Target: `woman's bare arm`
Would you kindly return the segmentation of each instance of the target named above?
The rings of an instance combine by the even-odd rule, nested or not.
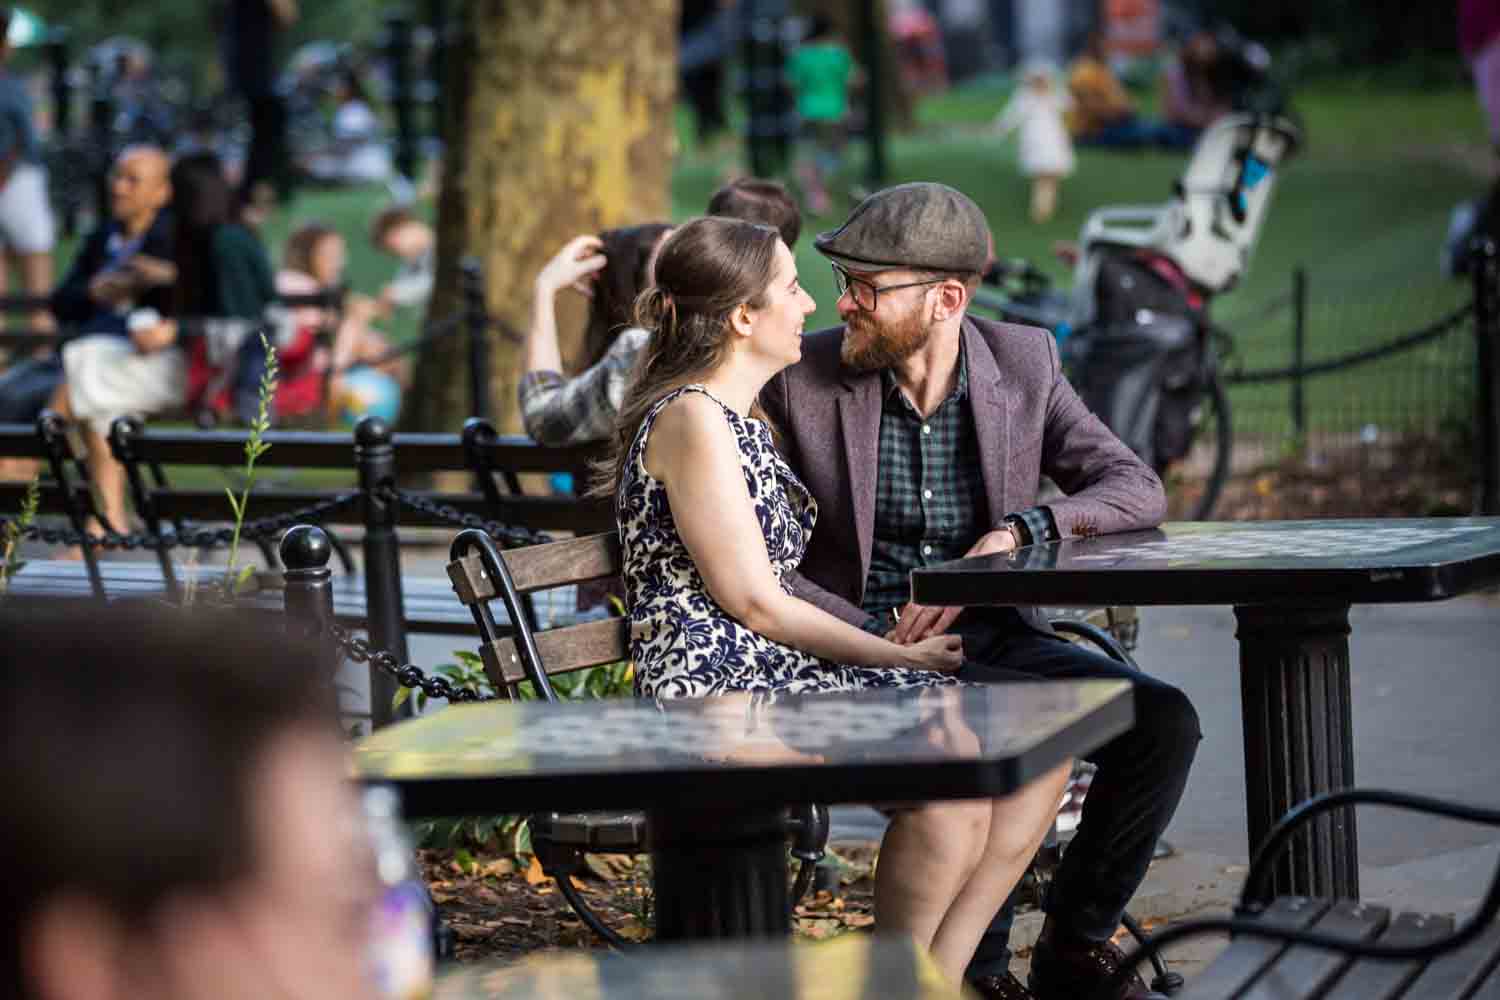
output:
[[[720,406],[705,395],[690,392],[667,406],[657,418],[645,454],[647,470],[665,485],[676,525],[712,597],[727,612],[756,633],[824,659],[843,663],[953,671],[961,664],[961,646],[956,636],[943,636],[912,646],[901,646],[865,632],[784,591],[769,560],[760,524],[747,488],[736,441]]]

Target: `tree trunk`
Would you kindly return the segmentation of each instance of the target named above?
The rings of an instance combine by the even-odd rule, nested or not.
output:
[[[621,225],[669,217],[669,182],[675,143],[673,114],[676,80],[677,0],[465,0],[455,44],[446,62],[443,177],[437,216],[438,262],[429,322],[460,312],[459,262],[474,254],[483,264],[490,314],[517,334],[528,326],[534,275],[571,236]],[[438,339],[420,358],[405,424],[413,430],[457,431],[470,410],[464,337]],[[516,389],[521,375],[522,344],[501,331],[490,338],[489,403],[501,432],[519,429]],[[575,307],[559,316],[564,357],[577,357],[581,310]]]

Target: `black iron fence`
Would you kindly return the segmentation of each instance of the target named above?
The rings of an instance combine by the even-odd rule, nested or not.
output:
[[[1232,474],[1249,475],[1294,453],[1315,462],[1348,449],[1439,448],[1455,456],[1470,456],[1478,469],[1481,511],[1500,514],[1495,483],[1497,474],[1494,345],[1500,337],[1495,306],[1497,271],[1495,246],[1476,246],[1469,281],[1440,284],[1406,273],[1370,276],[1351,282],[1320,282],[1301,267],[1294,274],[1290,290],[1222,322],[1231,330],[1217,335],[1222,380],[1228,388],[1234,440]]]

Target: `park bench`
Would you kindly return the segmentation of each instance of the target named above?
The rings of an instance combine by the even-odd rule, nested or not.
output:
[[[452,543],[447,571],[460,603],[469,609],[480,637],[479,654],[494,689],[517,698],[519,684],[529,682],[537,697],[551,703],[559,700],[550,678],[630,659],[628,618],[616,617],[539,630],[523,611],[525,595],[553,587],[619,577],[622,555],[618,534],[611,532],[501,551],[489,535],[473,529],[461,532]],[[536,814],[529,818],[531,841],[540,864],[587,926],[616,948],[630,945],[598,918],[569,879],[586,868],[586,853],[641,853],[651,850],[645,814],[631,811]],[[791,854],[801,862],[790,898],[795,905],[812,885],[817,864],[823,857],[829,830],[828,812],[822,805],[810,804],[791,810],[786,822]],[[1114,627],[1134,637],[1135,619],[1116,608],[1052,619],[1057,631],[1094,646],[1118,661],[1134,666],[1126,650],[1109,630]],[[501,630],[489,603],[498,599],[514,626],[508,634]],[[1157,973],[1164,979],[1170,975],[1158,960]],[[1130,930],[1146,940],[1133,920]]]
[[[537,532],[585,533],[613,525],[608,501],[522,493],[521,475],[571,472],[579,482],[591,453],[583,449],[543,447],[524,438],[499,436],[486,421],[470,420],[463,434],[393,434],[381,420],[366,419],[353,434],[274,431],[265,436],[271,447],[257,464],[263,472],[353,469],[359,479],[347,486],[318,487],[292,484],[253,491],[248,518],[272,529],[254,534],[267,555],[267,570],[254,578],[260,590],[275,591],[281,578],[270,544],[281,530],[301,521],[362,528],[363,571],[356,575],[348,559],[334,586],[335,614],[348,625],[369,627],[373,643],[404,659],[406,632],[450,633],[473,628],[468,612],[454,604],[447,580],[401,574],[399,529],[487,525],[502,533],[508,544],[537,539]],[[148,530],[127,538],[132,546],[156,551],[157,563],[98,561],[92,546],[84,546],[83,562],[30,560],[11,584],[14,591],[40,590],[49,594],[142,593],[154,588],[175,596],[189,571],[173,559],[174,542],[200,533],[197,524],[230,524],[234,516],[223,487],[176,487],[167,479],[167,471],[191,468],[234,469],[243,465],[247,432],[150,429],[124,417],[111,430],[111,448],[126,468],[133,501]],[[41,512],[65,514],[77,534],[94,511],[83,466],[61,420],[49,414],[34,428],[0,424],[0,457],[47,457],[53,477],[41,490]],[[398,489],[397,475],[466,472],[476,483],[470,492],[436,492]],[[0,516],[19,511],[25,483],[0,483]]]
[[[1500,925],[1493,920],[1500,909],[1500,869],[1492,878],[1479,909],[1460,925],[1451,915],[1403,911],[1351,900],[1267,895],[1272,872],[1293,863],[1280,852],[1309,820],[1336,809],[1350,813],[1356,804],[1375,804],[1500,827],[1500,812],[1420,796],[1375,789],[1345,789],[1316,796],[1293,809],[1274,827],[1257,850],[1232,917],[1186,921],[1154,932],[1151,942],[1132,955],[1132,965],[1181,940],[1207,934],[1230,932],[1231,944],[1189,984],[1182,1000],[1215,1000],[1228,997],[1325,1000],[1452,1000],[1500,997]]]

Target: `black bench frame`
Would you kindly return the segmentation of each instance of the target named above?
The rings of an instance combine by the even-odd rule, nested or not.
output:
[[[1333,810],[1363,804],[1380,805],[1500,828],[1500,811],[1425,796],[1380,789],[1349,788],[1319,795],[1297,806],[1280,820],[1257,849],[1232,916],[1187,921],[1157,930],[1148,942],[1131,955],[1116,977],[1097,993],[1101,997],[1112,996],[1132,969],[1167,946],[1192,937],[1224,933],[1331,951],[1350,958],[1427,962],[1457,950],[1485,933],[1500,910],[1500,867],[1494,872],[1478,911],[1449,933],[1415,945],[1382,945],[1311,931],[1269,925],[1256,919],[1272,901],[1266,893],[1277,857],[1309,820]]]

